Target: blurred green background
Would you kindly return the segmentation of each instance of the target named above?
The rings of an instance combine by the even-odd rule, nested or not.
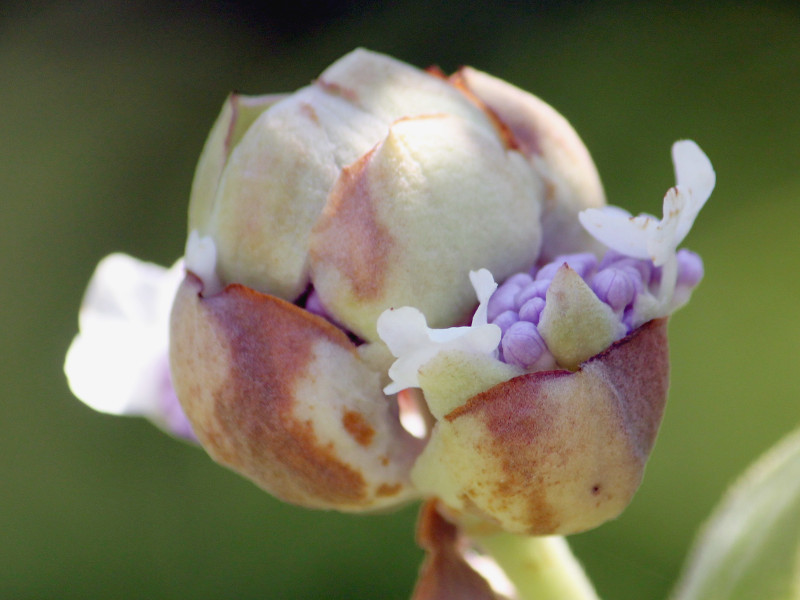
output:
[[[449,72],[464,63],[493,73],[543,97],[570,118],[594,155],[611,201],[635,211],[659,211],[662,195],[673,181],[668,147],[676,138],[694,138],[709,155],[718,173],[718,187],[686,243],[705,258],[707,277],[690,304],[671,323],[672,386],[666,418],[643,486],[629,510],[619,520],[571,540],[604,599],[666,598],[696,531],[730,481],[754,458],[800,422],[800,276],[800,117],[800,10],[795,4],[728,2],[701,8],[699,3],[458,3],[454,2],[324,3],[299,0],[268,9],[233,3],[174,3],[154,10],[136,2],[6,3],[0,14],[0,309],[2,316],[0,439],[0,599],[153,598],[403,599],[409,596],[422,555],[413,543],[414,506],[391,515],[362,517],[310,512],[282,505],[191,447],[171,440],[145,422],[96,414],[71,397],[62,373],[63,356],[76,328],[80,297],[98,259],[115,250],[167,265],[183,252],[186,203],[194,165],[206,135],[229,89],[253,93],[289,91],[307,83],[333,60],[359,44],[422,66],[436,63]]]

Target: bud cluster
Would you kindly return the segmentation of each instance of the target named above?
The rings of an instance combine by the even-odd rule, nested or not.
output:
[[[499,357],[503,361],[530,371],[554,367],[556,362],[537,327],[546,304],[549,286],[558,269],[566,265],[582,278],[600,300],[610,307],[624,328],[624,336],[640,325],[635,307],[638,299],[642,296],[651,298],[657,296],[662,272],[662,267],[655,267],[649,259],[635,259],[610,249],[599,262],[594,254],[585,252],[559,256],[543,266],[513,275],[499,286],[488,302],[488,321],[500,327],[502,334]],[[703,277],[703,261],[697,254],[685,248],[677,252],[678,268],[676,293],[686,298]]]

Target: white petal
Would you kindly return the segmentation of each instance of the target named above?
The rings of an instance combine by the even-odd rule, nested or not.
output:
[[[599,241],[610,248],[628,256],[641,259],[649,258],[648,240],[659,223],[655,218],[647,215],[640,215],[634,218],[626,211],[615,206],[605,206],[607,207],[587,209],[579,213],[579,220],[586,230]]]
[[[388,373],[393,382],[384,389],[385,394],[394,394],[404,389],[420,387],[418,374],[421,367],[443,350],[453,350],[492,355],[500,344],[501,332],[500,327],[486,322],[487,303],[497,286],[490,272],[485,269],[470,272],[470,278],[479,300],[479,305],[473,318],[473,326],[438,329],[430,329],[424,316],[417,308],[407,307],[386,310],[379,317],[377,323],[377,333],[397,359],[389,369]]]
[[[707,156],[696,143],[690,140],[684,140],[675,143],[672,148],[672,153],[678,189],[687,196],[687,202],[685,208],[681,211],[680,222],[676,231],[676,248],[688,234],[698,214],[710,196],[715,186],[716,176],[711,163]]]
[[[164,387],[169,375],[167,359],[169,313],[173,297],[183,276],[182,261],[178,261],[170,270],[120,254],[113,254],[100,262],[90,282],[79,316],[79,332],[68,351],[64,367],[71,390],[83,402],[98,411],[114,414],[143,415],[158,419]]]
[[[472,326],[488,324],[488,302],[498,286],[491,273],[488,269],[481,269],[469,272],[470,279],[479,301],[479,305],[472,319]]]
[[[647,241],[648,256],[656,266],[662,266],[674,255],[678,244],[680,240],[676,241],[677,237],[677,231],[682,221],[684,211],[688,201],[687,194],[681,192],[680,188],[675,187],[668,190],[663,202],[663,218],[649,234]]]
[[[715,186],[716,177],[711,161],[695,142],[691,140],[684,140],[673,143],[672,153],[677,185],[690,189],[693,197],[693,202],[699,204],[698,211],[710,196]]]
[[[395,357],[414,351],[428,342],[428,329],[426,319],[420,311],[412,307],[402,307],[397,309],[388,309],[381,314],[377,322],[377,329],[381,338]]]
[[[684,140],[675,143],[672,149],[677,185],[669,190],[664,198],[662,220],[658,221],[654,216],[643,214],[633,218],[625,211],[613,206],[585,210],[578,214],[580,222],[589,233],[608,247],[633,258],[652,260],[657,267],[666,263],[689,232],[697,215],[709,197],[715,185],[715,174],[708,158],[694,141]]]

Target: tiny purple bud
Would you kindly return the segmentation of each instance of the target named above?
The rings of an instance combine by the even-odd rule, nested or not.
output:
[[[581,278],[586,279],[590,274],[594,272],[598,265],[598,261],[595,255],[586,251],[585,253],[578,253],[570,255],[566,255],[557,259],[567,263]]]
[[[494,321],[498,316],[504,312],[515,308],[515,298],[523,287],[519,284],[510,280],[517,276],[513,276],[512,278],[505,282],[497,288],[489,300],[487,307],[487,318],[489,322]]]
[[[539,297],[534,297],[523,304],[519,311],[519,319],[530,322],[534,324],[538,324],[540,315],[546,304],[544,299]]]
[[[635,307],[630,306],[625,309],[623,315],[622,322],[626,328],[626,332],[629,333],[634,329],[634,324],[636,320],[636,314]]]
[[[630,274],[622,269],[611,267],[598,272],[594,277],[591,286],[593,290],[600,300],[609,305],[614,311],[620,311],[626,307],[634,298],[636,294],[636,286]]]
[[[536,281],[547,280],[551,280],[555,274],[558,269],[566,262],[562,260],[561,262],[551,262],[543,266],[537,273],[535,279]]]
[[[521,287],[523,287],[529,284],[533,281],[533,277],[529,273],[521,272],[513,275],[506,280],[502,285],[515,285]]]
[[[529,300],[535,297],[538,297],[544,299],[546,297],[546,293],[551,281],[549,278],[544,280],[536,280],[524,288],[519,291],[515,298],[515,308],[519,309]]]
[[[617,261],[612,265],[617,268],[633,269],[638,272],[640,282],[644,282],[646,285],[650,283],[653,271],[655,267],[651,261],[646,259],[636,259],[627,257]]]
[[[506,363],[524,368],[528,368],[538,361],[547,350],[546,344],[535,325],[527,321],[518,321],[509,328],[502,339],[503,356]]]
[[[315,289],[312,289],[306,301],[305,308],[307,311],[330,320],[330,315],[322,304],[319,295]]]
[[[636,295],[645,291],[645,281],[649,286],[649,279],[651,271],[650,267],[646,270],[647,276],[644,280],[642,274],[645,270],[637,268],[635,266],[622,263],[623,266],[617,268],[628,275],[635,288]],[[639,261],[645,263],[649,263],[649,261]]]
[[[613,249],[608,249],[605,253],[598,266],[598,270],[602,270],[612,265],[616,266],[615,263],[619,261],[631,258]]]
[[[695,253],[686,249],[682,249],[677,252],[678,268],[678,275],[677,284],[682,286],[693,287],[699,283],[704,275],[704,271],[702,259]]]
[[[541,268],[536,275],[536,280],[552,279],[558,269],[565,264],[568,264],[570,268],[576,272],[581,278],[586,279],[596,269],[598,260],[593,253],[577,253],[575,254],[567,254],[558,256],[551,262]]]
[[[509,328],[515,323],[519,320],[518,314],[513,310],[506,310],[490,322],[500,327],[503,336]]]

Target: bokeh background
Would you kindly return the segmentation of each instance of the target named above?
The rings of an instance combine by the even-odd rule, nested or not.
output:
[[[493,73],[543,97],[570,118],[594,155],[611,201],[635,211],[659,211],[662,194],[674,181],[668,150],[674,139],[692,137],[707,151],[718,173],[718,186],[686,243],[705,257],[707,276],[692,302],[671,323],[672,386],[667,414],[643,487],[621,519],[571,540],[604,599],[666,598],[697,529],[737,472],[800,422],[800,250],[800,10],[795,3],[721,2],[711,8],[688,2],[450,2],[443,0],[375,3],[298,0],[269,5],[223,2],[150,3],[82,1],[3,4],[0,16],[0,385],[0,599],[154,598],[403,599],[409,596],[422,555],[413,542],[414,506],[389,515],[363,517],[311,512],[283,505],[211,461],[201,451],[168,438],[144,421],[95,414],[72,398],[62,373],[63,356],[77,326],[77,309],[96,261],[115,250],[167,265],[183,253],[186,204],[194,165],[206,135],[229,89],[253,93],[289,91],[307,83],[333,60],[359,44],[422,66],[436,63],[448,72],[466,63]]]

